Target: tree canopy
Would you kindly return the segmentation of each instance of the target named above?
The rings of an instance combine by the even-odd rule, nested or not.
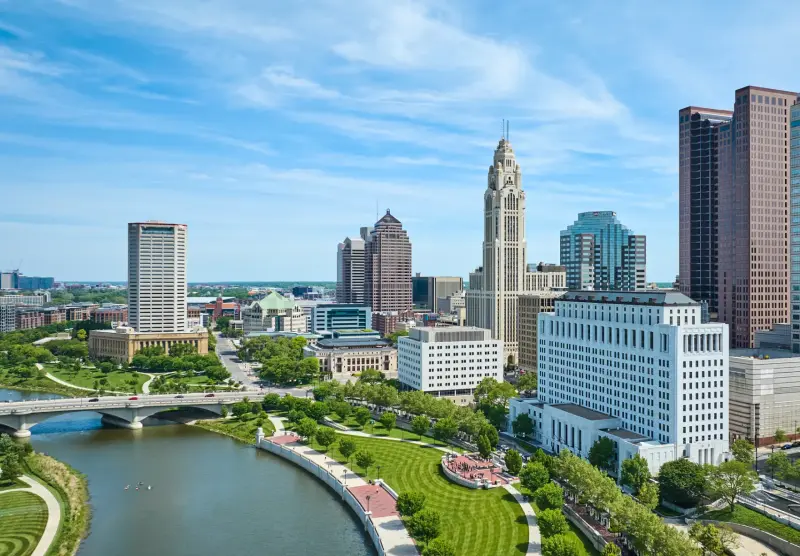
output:
[[[702,466],[686,459],[680,459],[668,462],[661,466],[658,478],[662,498],[685,508],[695,507],[703,495],[706,485],[705,471]]]

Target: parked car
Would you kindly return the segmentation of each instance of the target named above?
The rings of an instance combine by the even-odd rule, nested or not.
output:
[[[787,450],[791,448],[792,448],[792,444],[788,443],[786,444],[785,444],[780,448],[783,450]]]
[[[792,447],[800,447],[800,440],[792,442]]]
[[[129,398],[129,401],[135,401],[139,399],[138,396],[133,396]]]
[[[95,397],[96,398],[92,398],[88,399],[88,402],[98,402],[99,400],[99,398]]]
[[[213,393],[209,393],[204,396],[206,397],[215,397],[215,394]]]

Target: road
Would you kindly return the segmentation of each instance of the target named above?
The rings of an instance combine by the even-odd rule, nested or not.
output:
[[[247,396],[247,392],[217,392],[213,394],[194,393],[178,395],[173,394],[147,395],[142,394],[128,398],[124,396],[101,396],[81,398],[65,398],[9,402],[0,404],[0,415],[24,415],[34,413],[70,411],[168,406],[175,407],[212,405],[222,403],[232,403],[240,401]]]
[[[233,380],[242,383],[247,391],[257,391],[263,394],[275,392],[282,396],[289,394],[296,397],[303,397],[310,396],[311,387],[301,388],[283,388],[268,386],[252,371],[247,363],[241,361],[237,355],[237,349],[233,343],[232,339],[223,337],[217,333],[217,341],[216,350],[219,357],[226,369],[231,373]]]

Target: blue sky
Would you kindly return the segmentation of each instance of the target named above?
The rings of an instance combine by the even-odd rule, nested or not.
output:
[[[123,280],[126,273],[126,222],[153,218],[189,224],[189,280],[334,280],[336,244],[388,208],[407,226],[413,245],[414,270],[426,274],[465,275],[480,263],[482,193],[503,118],[511,120],[510,138],[522,167],[527,199],[527,237],[530,262],[558,260],[558,233],[585,210],[615,210],[624,224],[648,237],[648,280],[671,280],[677,272],[677,110],[687,105],[729,108],[736,88],[749,84],[796,89],[797,60],[790,56],[798,19],[783,4],[719,2],[613,3],[590,2],[370,0],[283,2],[271,0],[0,0],[0,267],[67,280]]]

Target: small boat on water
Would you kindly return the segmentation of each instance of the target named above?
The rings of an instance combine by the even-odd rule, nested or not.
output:
[[[130,486],[131,485],[127,485],[124,488],[124,490],[127,490],[125,491],[129,490]]]
[[[149,484],[147,487],[147,490],[151,490],[152,488]]]
[[[137,492],[139,490],[139,486],[137,486],[136,488]]]

